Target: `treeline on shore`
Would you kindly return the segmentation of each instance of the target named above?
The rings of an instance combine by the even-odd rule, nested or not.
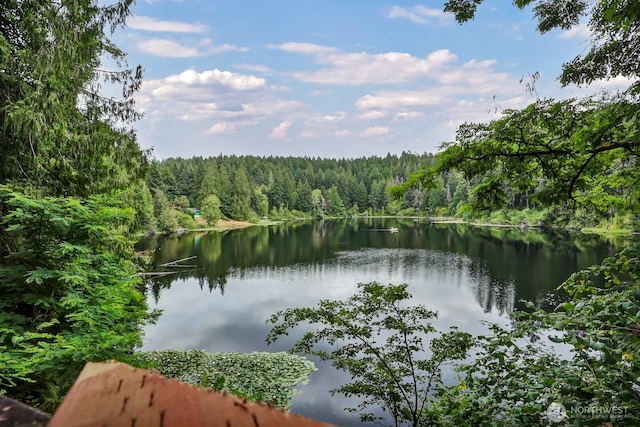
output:
[[[146,181],[135,191],[136,197],[125,197],[126,201],[135,204],[140,228],[147,231],[170,233],[182,228],[192,229],[202,227],[204,223],[194,221],[193,212],[198,209],[207,223],[213,224],[221,218],[257,222],[262,218],[279,219],[303,217],[337,217],[363,215],[437,216],[452,216],[489,223],[544,227],[550,224],[578,228],[598,228],[612,231],[635,230],[640,229],[640,217],[631,210],[609,208],[604,211],[567,205],[543,206],[536,201],[532,191],[519,191],[509,187],[502,209],[481,210],[473,209],[470,202],[478,188],[485,181],[481,178],[466,180],[462,172],[454,170],[442,173],[430,187],[415,186],[407,191],[399,198],[390,196],[390,189],[406,182],[410,175],[421,168],[431,168],[437,163],[438,155],[428,153],[420,154],[403,152],[399,155],[350,159],[335,159],[304,157],[217,156],[213,157],[171,158],[151,163]]]

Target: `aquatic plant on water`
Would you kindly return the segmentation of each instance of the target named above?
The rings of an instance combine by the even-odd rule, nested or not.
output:
[[[283,352],[272,353],[266,352],[256,352],[248,354],[234,353],[210,353],[200,350],[164,350],[138,353],[138,357],[155,369],[166,378],[175,378],[187,383],[233,393],[249,400],[262,402],[285,409],[290,406],[290,399],[298,392],[294,387],[300,383],[306,383],[309,374],[317,369],[313,362],[303,357]]]

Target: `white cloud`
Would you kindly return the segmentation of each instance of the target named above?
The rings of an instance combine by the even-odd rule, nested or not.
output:
[[[273,85],[269,86],[273,91],[284,92],[292,92],[292,88],[290,86],[282,85]]]
[[[571,39],[576,38],[583,39],[587,39],[591,37],[591,31],[586,24],[582,24],[573,27],[570,29],[561,33],[558,37],[560,39]]]
[[[467,62],[461,67],[449,70],[438,77],[438,82],[443,85],[447,85],[453,88],[457,88],[459,93],[476,94],[481,93],[495,95],[513,91],[513,89],[514,77],[506,73],[498,72],[494,71],[496,63],[494,60],[486,60],[482,61],[472,60]]]
[[[197,47],[189,46],[167,39],[152,38],[138,41],[135,46],[142,52],[156,56],[163,57],[180,58],[204,56],[210,54],[215,54],[234,51],[245,51],[248,49],[238,47],[234,45],[226,44],[215,46],[210,39],[202,39],[195,42],[191,41],[190,43],[199,46]]]
[[[334,114],[316,115],[312,116],[309,120],[310,123],[320,123],[329,124],[344,121],[347,115],[347,112],[338,112]]]
[[[606,91],[610,92],[623,91],[627,89],[631,84],[635,82],[635,79],[631,79],[623,76],[619,76],[608,79],[602,79],[596,80],[588,85],[583,87],[580,87],[575,85],[571,85],[573,92],[580,93],[580,96],[588,96],[597,92]]]
[[[392,6],[388,14],[388,18],[406,18],[415,23],[425,24],[426,20],[422,17],[417,14],[399,6]]]
[[[154,115],[173,116],[185,121],[196,121],[208,119],[229,119],[252,118],[256,120],[290,114],[304,110],[304,106],[296,101],[286,101],[268,98],[255,98],[249,94],[235,94],[231,97],[236,100],[230,102],[227,98],[231,95],[227,94],[220,96],[226,99],[226,103],[217,104],[203,102],[206,98],[195,96],[191,96],[173,101],[169,98],[160,103],[155,103],[156,108],[152,111]],[[164,108],[159,107],[164,104]]]
[[[173,41],[165,39],[148,39],[146,40],[140,41],[135,45],[141,52],[161,57],[180,58],[193,57],[200,56],[200,52],[196,48],[185,46]]]
[[[274,127],[270,134],[268,136],[269,139],[278,139],[285,138],[287,135],[288,130],[291,126],[293,124],[291,120],[286,120],[282,122],[278,125],[279,126]]]
[[[218,122],[211,127],[206,131],[203,133],[208,134],[230,133],[234,132],[237,126],[235,123],[229,122]]]
[[[357,118],[364,119],[382,119],[384,115],[397,110],[395,120],[408,119],[417,119],[421,108],[441,106],[443,108],[455,101],[456,96],[484,96],[489,97],[501,95],[509,95],[521,90],[518,86],[517,80],[508,74],[495,71],[496,62],[491,60],[480,61],[472,60],[460,66],[448,66],[437,73],[431,78],[436,84],[430,86],[422,85],[419,89],[389,90],[379,91],[360,97],[355,104],[356,108],[362,112]]]
[[[245,106],[245,113],[257,117],[269,117],[290,114],[305,114],[306,107],[301,102],[272,99],[267,97],[263,97]]]
[[[238,128],[250,126],[255,125],[259,122],[256,121],[240,121],[236,122],[218,122],[202,133],[206,135],[209,134],[224,134],[235,133]]]
[[[424,118],[425,114],[421,112],[415,111],[404,111],[402,112],[398,112],[395,116],[393,120],[396,121],[404,121],[402,122],[420,120]]]
[[[202,33],[206,31],[207,27],[199,24],[193,24],[181,22],[160,20],[156,18],[143,16],[132,16],[127,21],[127,27],[140,30],[159,32],[197,33]]]
[[[331,67],[312,72],[300,72],[292,73],[294,77],[302,81],[330,85],[396,84],[406,83],[422,78],[435,77],[443,72],[443,68],[458,58],[446,48],[432,52],[424,59],[417,58],[407,53],[391,52],[380,54],[354,53],[319,55],[316,61],[322,64],[327,64]]]
[[[309,56],[317,64],[306,73],[276,73],[267,66],[239,61],[233,67],[264,74],[214,69],[202,71],[191,69],[162,78],[145,81],[137,101],[143,108],[149,120],[172,118],[193,123],[183,126],[197,126],[200,135],[220,135],[239,134],[239,138],[245,137],[292,141],[297,138],[345,145],[346,138],[353,137],[361,145],[368,140],[389,141],[420,128],[434,140],[442,138],[434,131],[444,129],[442,135],[452,134],[450,126],[463,122],[488,120],[486,111],[493,95],[507,95],[523,92],[515,76],[497,72],[498,62],[491,60],[471,60],[463,63],[448,49],[435,50],[423,58],[400,52],[389,52],[377,54],[340,52],[330,47],[306,43],[285,43],[270,48]],[[314,111],[311,106],[296,100],[281,99],[292,94],[323,96],[335,110],[327,110],[325,105]],[[298,85],[291,83],[286,87],[278,79],[282,74],[319,85],[303,85],[307,93],[296,92]],[[193,48],[202,52],[213,47],[210,39],[192,40]],[[337,102],[342,92],[356,97]],[[365,85],[373,86],[342,89],[342,85]],[[356,120],[367,120],[365,128],[356,125]],[[402,127],[393,128],[398,123],[402,123]],[[434,141],[422,142],[428,145]]]
[[[519,40],[523,40],[524,38],[521,32],[521,24],[515,23],[506,24],[502,23],[494,23],[487,25],[487,28],[497,30],[502,32],[505,38]]]
[[[325,89],[317,89],[319,90],[314,90],[309,93],[310,96],[314,96],[315,97],[320,96],[324,96],[328,95],[333,94],[333,91]]]
[[[264,65],[252,64],[235,64],[234,67],[237,68],[246,70],[251,71],[263,73],[268,73],[271,71],[270,68]]]
[[[245,52],[249,50],[248,48],[244,47],[239,47],[235,45],[226,43],[219,45],[215,45],[212,39],[208,38],[203,38],[198,41],[198,45],[203,49],[202,54],[216,54],[228,52]]]
[[[252,120],[262,120],[267,117],[306,110],[300,102],[281,100],[273,97],[273,91],[267,84],[265,79],[250,75],[215,69],[201,72],[191,69],[159,79],[145,80],[136,98],[137,107],[151,119],[158,117],[173,117],[185,121],[213,120],[220,122],[234,122]],[[231,125],[220,125],[207,131],[211,132],[229,130]]]
[[[359,134],[363,137],[380,136],[389,135],[390,133],[390,129],[389,127],[381,126],[374,126],[366,129],[362,132]]]
[[[445,21],[451,21],[450,17],[441,10],[439,9],[428,8],[424,6],[418,5],[410,8],[406,8],[394,5],[389,10],[387,17],[392,19],[395,18],[404,18],[408,19],[412,22],[420,24],[427,24],[430,19],[438,19],[441,23]]]
[[[374,95],[366,95],[360,98],[356,103],[356,108],[363,110],[392,109],[407,107],[430,106],[436,105],[442,101],[441,97],[437,95],[431,90],[424,90],[420,91],[381,91]],[[373,113],[374,116],[378,113]]]
[[[337,49],[332,47],[325,46],[309,43],[292,42],[289,42],[276,45],[272,44],[267,46],[267,48],[275,50],[281,50],[287,52],[293,53],[310,54],[316,54],[329,53],[337,51]]]
[[[307,138],[316,138],[320,137],[327,138],[331,138],[337,136],[344,136],[347,130],[339,129],[339,126],[343,126],[348,117],[347,112],[340,111],[330,114],[313,114],[305,116],[301,114],[300,118],[305,118],[304,123],[306,129],[300,133],[300,137]]]
[[[497,119],[502,116],[502,112],[506,109],[520,109],[530,104],[533,99],[529,96],[515,96],[509,98],[489,101],[464,99],[453,102],[447,105],[435,116],[439,118],[438,122],[441,129],[445,129],[452,132],[465,122],[472,123],[479,123]]]
[[[235,73],[228,71],[223,71],[216,69],[212,69],[199,73],[194,70],[187,70],[179,74],[170,76],[162,80],[167,84],[188,85],[190,86],[199,85],[205,86],[210,85],[221,86],[235,90],[253,90],[263,88],[266,84],[265,79],[250,75],[244,75]]]
[[[370,110],[362,113],[357,116],[358,119],[365,120],[374,120],[381,119],[387,116],[387,113],[382,111],[376,110]]]

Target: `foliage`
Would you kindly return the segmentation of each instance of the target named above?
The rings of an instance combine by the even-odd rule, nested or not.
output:
[[[547,422],[546,411],[551,403],[562,404],[567,410],[567,421],[574,425],[599,426],[606,420],[618,425],[636,426],[640,421],[640,392],[637,385],[640,374],[640,337],[638,323],[640,312],[640,247],[633,246],[595,266],[575,274],[560,287],[569,297],[549,314],[530,305],[531,313],[519,313],[512,328],[508,329],[493,326],[491,335],[480,337],[477,355],[472,363],[461,367],[461,385],[441,389],[438,405],[441,425],[471,424],[480,426],[507,425],[541,425]],[[571,353],[562,356],[539,340],[546,337],[553,343],[562,343]],[[596,284],[599,275],[604,279],[604,286]]]
[[[186,208],[190,207],[190,203],[188,199],[185,195],[181,195],[176,201],[175,204],[177,207],[183,210]]]
[[[463,216],[468,219],[478,219],[478,211],[470,212],[465,206],[471,196],[474,201],[483,197],[472,190],[481,178],[467,178],[460,170],[452,170],[431,174],[434,186],[425,181],[400,196],[398,201],[389,199],[386,188],[396,183],[403,183],[414,169],[424,165],[434,167],[440,156],[406,154],[399,156],[376,157],[342,160],[273,157],[265,158],[246,156],[221,156],[214,158],[169,159],[152,163],[149,187],[163,190],[169,200],[175,194],[185,194],[189,200],[199,200],[195,206],[201,208],[205,198],[218,187],[223,188],[233,185],[235,178],[227,176],[227,185],[221,185],[218,169],[246,171],[246,178],[252,190],[249,218],[269,216],[274,219],[283,219],[321,215],[339,216],[357,213],[372,215],[401,213],[415,215],[434,214]],[[529,210],[543,216],[554,208],[547,208],[535,197],[533,190],[516,191],[507,184],[504,189],[507,200],[506,208],[513,210]],[[574,226],[598,227],[602,220],[612,221],[607,207],[604,215],[581,214],[584,224],[568,224]],[[613,193],[606,198],[599,195],[590,198],[585,194],[582,198],[588,205],[593,199],[603,205],[610,198],[623,202],[624,197],[630,198],[632,194],[629,190],[626,194]],[[548,216],[544,223],[567,225],[570,219],[566,214]],[[295,200],[294,209],[283,204],[276,206],[270,205],[277,199],[284,198],[284,193]],[[246,202],[241,209],[236,209],[233,196],[229,196],[230,204],[228,210],[240,218],[240,211],[246,211]],[[630,207],[620,206],[614,211],[620,218],[634,214]],[[614,175],[608,169],[600,176],[603,180]],[[569,207],[557,206],[558,211],[570,212]],[[175,176],[188,176],[179,182]],[[284,180],[274,189],[277,179]],[[287,190],[282,189],[287,183],[291,184]],[[235,200],[247,200],[245,195]],[[203,172],[205,179],[199,178]]]
[[[438,174],[455,169],[461,171],[467,180],[481,179],[471,193],[471,204],[479,210],[504,206],[518,194],[527,194],[527,199],[543,206],[561,206],[569,200],[591,211],[607,214],[613,209],[633,211],[639,207],[640,195],[636,184],[640,176],[636,165],[640,143],[640,104],[626,95],[598,100],[576,101],[539,101],[520,111],[512,110],[504,112],[504,117],[489,123],[463,125],[458,129],[456,142],[442,145],[445,149],[438,157],[437,165],[417,172],[403,185],[394,190],[396,194],[404,194],[410,186],[419,182],[425,186],[433,185]]]
[[[306,380],[309,374],[316,369],[312,362],[302,357],[285,353],[253,353],[249,354],[229,353],[209,353],[198,350],[167,350],[138,353],[137,357],[157,368],[162,375],[168,378],[175,378],[191,384],[227,391],[253,401],[259,401],[286,409],[290,404],[290,400],[296,392],[293,388],[299,383]]]
[[[154,204],[153,197],[145,181],[140,181],[121,192],[121,198],[125,206],[131,208],[134,214],[133,230],[147,234],[151,232],[156,228],[154,212]]]
[[[217,196],[213,195],[208,195],[203,201],[200,208],[202,217],[206,220],[209,225],[215,225],[222,217],[222,213],[220,210],[220,201]]]
[[[563,84],[590,84],[597,80],[624,77],[629,79],[629,88],[621,93],[578,100],[538,100],[522,110],[505,110],[500,119],[487,123],[466,123],[458,128],[455,142],[444,143],[435,166],[426,167],[411,175],[407,181],[392,191],[394,198],[402,198],[412,186],[437,188],[441,175],[457,171],[462,172],[466,181],[472,184],[469,201],[475,210],[490,210],[499,207],[536,207],[581,208],[589,219],[584,225],[596,226],[602,220],[611,220],[616,215],[624,216],[638,210],[640,197],[637,184],[640,180],[637,164],[640,147],[638,65],[640,54],[640,24],[637,18],[640,8],[636,1],[610,0],[588,2],[581,0],[562,1],[550,0],[518,0],[513,3],[520,8],[532,6],[541,33],[556,28],[569,29],[579,24],[583,17],[588,18],[591,35],[591,48],[582,55],[565,64],[560,79]],[[445,3],[445,11],[453,12],[460,23],[473,19],[482,0],[450,0]]]
[[[113,359],[125,360],[141,342],[141,327],[149,318],[145,299],[141,292],[139,279],[135,278],[135,266],[131,260],[132,244],[124,235],[131,222],[132,211],[121,208],[118,197],[105,195],[92,197],[83,201],[73,198],[32,198],[0,185],[0,200],[7,213],[1,220],[6,254],[0,260],[0,385],[14,398],[37,405],[46,410],[52,410],[73,382],[86,362]]]
[[[640,7],[636,1],[622,0],[602,0],[591,2],[583,0],[514,0],[514,4],[521,9],[533,5],[533,12],[538,21],[538,31],[544,33],[556,28],[567,30],[579,24],[583,18],[588,18],[588,26],[591,33],[591,46],[585,53],[564,64],[560,81],[564,86],[570,83],[589,84],[599,79],[607,79],[620,76],[633,79],[638,77],[640,66],[640,24],[637,18],[640,11]],[[447,0],[443,9],[454,14],[458,22],[462,23],[473,19],[482,0]],[[633,86],[638,89],[637,81]]]
[[[436,394],[436,388],[442,384],[442,369],[454,360],[464,359],[472,342],[470,335],[459,331],[454,328],[447,332],[437,332],[430,322],[438,314],[420,305],[414,306],[403,306],[411,296],[407,291],[408,285],[382,285],[374,282],[359,285],[359,292],[345,301],[321,300],[316,308],[292,308],[277,312],[268,321],[274,325],[266,340],[269,344],[303,323],[321,326],[317,330],[305,333],[291,351],[314,355],[331,362],[337,368],[345,371],[352,377],[350,382],[332,391],[348,396],[358,396],[364,400],[356,407],[348,410],[359,413],[362,421],[385,421],[373,412],[369,412],[369,407],[379,405],[389,414],[395,424],[424,425],[430,418],[430,404]],[[325,343],[334,349],[329,350],[321,343]]]
[[[0,117],[0,183],[26,186],[42,194],[63,196],[70,195],[85,197],[89,195],[127,187],[131,182],[143,177],[147,160],[127,125],[139,117],[133,107],[133,95],[141,83],[142,68],[126,68],[126,55],[108,39],[109,32],[124,24],[132,0],[121,0],[109,5],[100,4],[95,0],[83,0],[70,7],[57,1],[33,0],[6,0],[0,11]],[[103,85],[121,91],[121,96],[103,96],[100,92]]]
[[[130,124],[140,117],[134,108],[133,96],[141,84],[142,67],[128,68],[125,54],[109,39],[112,32],[125,23],[132,0],[117,0],[111,3],[94,0],[69,2],[38,0],[5,0],[0,8],[0,206],[0,386],[16,398],[48,410],[53,410],[86,362],[110,359],[126,360],[141,341],[142,327],[149,318],[132,261],[132,247],[126,236],[133,227],[147,229],[153,226],[150,192],[141,181],[147,169],[147,154],[140,149]],[[122,208],[121,200],[140,213],[134,219],[132,210]],[[136,198],[134,188],[142,191]]]
[[[245,170],[242,168],[235,172],[231,188],[232,198],[232,217],[241,220],[246,220],[249,216],[251,212],[251,197],[253,192],[249,184],[248,178]]]
[[[151,163],[147,184],[151,190],[159,189],[165,193],[169,201],[179,200],[183,195],[201,209],[205,199],[212,194],[218,197],[221,214],[230,218],[242,220],[254,217],[293,218],[299,212],[306,217],[324,214],[343,217],[346,213],[361,212],[382,214],[387,212],[389,201],[385,189],[394,182],[406,179],[408,173],[424,164],[434,164],[434,155],[403,153],[398,156],[375,157],[354,159],[316,159],[296,157],[221,156],[208,158],[194,157],[189,159],[173,158]],[[412,206],[419,211],[425,209],[424,203],[426,191],[416,190],[410,202],[397,210]],[[455,191],[455,183],[451,183],[451,191]]]
[[[623,93],[580,100],[539,100],[520,111],[506,110],[500,119],[480,124],[465,124],[458,129],[455,142],[444,144],[436,165],[416,172],[407,181],[393,190],[395,198],[401,198],[411,186],[435,187],[442,174],[460,171],[473,186],[469,197],[473,207],[484,210],[513,205],[517,199],[548,207],[545,217],[568,222],[573,215],[575,224],[595,223],[601,217],[613,222],[638,210],[640,173],[637,166],[640,143],[637,57],[640,50],[638,3],[619,0],[586,1],[524,0],[514,2],[520,9],[532,4],[542,33],[554,28],[568,29],[578,24],[581,17],[588,16],[592,39],[591,49],[563,66],[562,84],[589,84],[600,78],[629,77],[631,86]],[[461,384],[440,389],[440,399],[434,406],[440,425],[541,425],[551,422],[547,408],[563,404],[567,410],[567,420],[575,425],[600,425],[604,421],[613,421],[617,425],[637,425],[640,406],[638,355],[638,317],[640,313],[640,263],[638,247],[634,246],[590,269],[576,273],[560,287],[567,299],[550,314],[530,304],[531,313],[518,313],[511,328],[492,327],[492,334],[479,338],[473,363],[460,366]],[[461,22],[472,19],[481,0],[449,0],[444,6]],[[553,352],[542,344],[547,339],[570,350],[571,355]],[[633,216],[626,222],[633,227]]]
[[[197,223],[191,214],[183,211],[176,211],[175,214],[177,222],[179,226],[185,229],[189,229],[193,230],[199,227]]]
[[[169,203],[169,201],[165,193],[161,189],[156,188],[153,195],[154,213],[158,230],[162,233],[172,233],[178,231],[179,225],[176,216],[176,212]]]
[[[332,186],[329,190],[326,200],[327,206],[327,214],[331,216],[343,216],[346,214],[345,207],[336,186]]]

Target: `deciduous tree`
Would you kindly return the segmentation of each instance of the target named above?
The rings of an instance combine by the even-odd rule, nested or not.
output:
[[[459,128],[455,142],[445,144],[437,164],[412,175],[408,182],[393,191],[400,196],[413,184],[432,185],[441,172],[461,170],[467,179],[474,178],[479,181],[471,193],[475,207],[486,208],[504,205],[513,190],[529,195],[537,202],[556,206],[579,205],[590,212],[616,207],[634,211],[638,209],[640,144],[638,82],[640,44],[639,3],[635,1],[613,0],[585,1],[526,0],[513,2],[520,7],[532,5],[542,33],[556,27],[566,29],[576,26],[582,16],[588,17],[593,43],[586,53],[565,64],[560,78],[562,83],[589,84],[600,78],[629,77],[629,88],[622,93],[579,100],[540,100],[521,110],[505,111],[502,118],[484,124],[465,124]],[[530,305],[530,312],[516,314],[511,328],[493,326],[490,334],[479,338],[476,360],[461,366],[461,384],[443,388],[434,407],[440,410],[439,425],[540,425],[558,420],[576,425],[637,425],[640,406],[638,353],[639,259],[636,244],[599,265],[575,274],[560,287],[567,297],[551,314]],[[472,19],[481,0],[450,0],[445,5],[461,21]],[[571,354],[563,355],[530,340],[546,338],[569,347]],[[567,412],[562,419],[549,419],[549,409],[563,405]]]
[[[555,28],[568,29],[577,25],[582,18],[587,18],[591,34],[591,47],[587,52],[564,64],[560,79],[563,84],[590,84],[597,80],[624,76],[630,80],[628,90],[617,94],[604,94],[581,100],[539,100],[521,110],[505,110],[501,118],[488,123],[464,124],[458,129],[455,142],[444,143],[437,164],[412,174],[407,182],[393,190],[393,195],[398,198],[416,183],[432,188],[438,175],[446,171],[461,170],[469,181],[476,177],[481,181],[472,192],[472,203],[483,209],[506,204],[509,194],[527,194],[527,200],[549,205],[570,203],[584,205],[589,209],[609,213],[615,209],[634,210],[638,209],[640,173],[638,162],[640,151],[640,93],[638,84],[640,49],[640,7],[637,1],[615,0],[585,1],[521,0],[513,2],[520,8],[532,6],[539,23],[538,28],[542,33]],[[453,13],[460,22],[473,19],[482,0],[452,0],[445,3],[445,10]]]
[[[220,209],[220,201],[217,196],[211,195],[206,197],[203,201],[201,205],[201,213],[204,219],[211,225],[215,225],[222,217],[222,213]]]
[[[589,84],[600,79],[608,79],[620,76],[630,78],[631,92],[640,89],[637,81],[640,64],[640,6],[636,0],[599,0],[595,1],[577,0],[513,0],[514,5],[521,9],[531,6],[538,23],[538,29],[542,34],[556,28],[568,30],[580,24],[584,18],[588,21],[587,25],[591,33],[589,49],[564,64],[560,80],[563,85],[572,84]],[[462,23],[473,19],[482,0],[447,0],[443,9],[454,14],[458,22]]]
[[[362,398],[361,402],[349,411],[359,413],[362,421],[375,421],[383,425],[389,421],[370,409],[378,407],[386,412],[396,426],[403,425],[420,426],[432,423],[431,403],[435,396],[438,386],[442,385],[442,369],[455,360],[464,359],[472,342],[471,336],[454,328],[446,332],[438,332],[430,322],[438,315],[421,305],[409,306],[404,305],[411,297],[407,290],[408,285],[385,285],[374,283],[358,284],[359,292],[344,301],[321,300],[316,307],[304,308],[292,308],[277,312],[268,321],[274,325],[267,338],[269,344],[303,324],[317,325],[318,329],[304,334],[293,347],[292,352],[315,355],[349,374],[352,380],[331,392]]]

